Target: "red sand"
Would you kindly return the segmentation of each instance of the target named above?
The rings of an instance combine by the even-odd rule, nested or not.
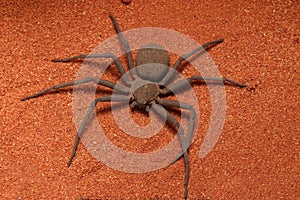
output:
[[[112,24],[108,16],[112,14],[117,18],[123,30],[149,26],[163,27],[181,32],[201,43],[225,36],[225,42],[210,50],[210,54],[217,64],[222,75],[247,84],[249,88],[241,89],[226,85],[227,99],[227,116],[222,134],[216,146],[208,156],[203,159],[197,158],[203,137],[202,131],[206,131],[210,110],[204,107],[201,118],[208,119],[198,131],[198,135],[189,152],[191,169],[189,184],[189,199],[197,199],[204,197],[214,199],[300,199],[299,118],[299,21],[300,5],[298,1],[207,1],[154,1],[141,1],[133,0],[128,6],[119,1],[82,1],[69,2],[60,1],[19,1],[0,3],[1,32],[0,61],[0,115],[1,119],[0,138],[1,199],[77,199],[81,198],[100,199],[178,199],[183,198],[183,177],[184,167],[182,159],[169,168],[144,174],[130,174],[112,169],[94,159],[81,143],[73,164],[70,168],[65,167],[70,155],[76,131],[72,118],[72,90],[66,90],[24,102],[19,101],[23,97],[55,84],[74,80],[81,63],[57,64],[49,61],[54,58],[60,58],[81,53],[88,53],[101,42],[115,34]],[[205,86],[196,85],[195,90],[204,105],[210,101]],[[116,127],[109,118],[109,112],[98,116],[107,127]],[[157,138],[148,148],[162,145]],[[134,118],[138,121],[144,120],[139,114],[133,114]],[[172,136],[172,129],[167,129],[166,135]]]

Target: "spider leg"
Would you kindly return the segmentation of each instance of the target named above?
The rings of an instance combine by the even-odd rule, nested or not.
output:
[[[93,82],[99,85],[101,85],[109,88],[114,89],[121,93],[128,94],[129,92],[127,89],[117,84],[110,81],[100,79],[96,78],[86,78],[81,80],[59,84],[52,86],[41,91],[32,95],[22,98],[21,101],[24,101],[30,99],[35,98],[47,93],[52,90],[55,90],[66,87],[71,86],[82,84],[90,82]]]
[[[167,88],[167,87],[162,90],[161,93],[161,94],[165,95],[169,94],[173,91],[175,91],[184,87],[188,84],[192,83],[194,81],[214,81],[218,82],[229,83],[235,86],[241,87],[246,87],[246,85],[223,77],[208,77],[196,76],[192,76],[192,77],[184,79]]]
[[[119,72],[121,76],[125,75],[126,73],[122,64],[120,61],[114,54],[110,53],[106,53],[104,54],[82,54],[68,58],[62,59],[53,59],[52,62],[69,62],[77,59],[94,58],[112,58],[117,67]],[[129,82],[129,80],[126,74],[126,80],[125,81],[127,85]]]
[[[119,95],[116,95],[112,96],[103,96],[99,97],[92,101],[92,102],[81,123],[77,133],[75,139],[72,151],[71,156],[67,164],[68,167],[70,167],[75,156],[79,140],[79,139],[81,136],[88,120],[97,103],[100,102],[109,102],[107,101],[116,102],[128,102],[128,98],[129,99],[127,96]]]
[[[182,155],[183,153],[187,151],[191,143],[193,135],[194,126],[195,124],[196,112],[193,106],[187,103],[179,101],[173,100],[159,100],[159,104],[166,107],[172,107],[185,109],[190,111],[191,112],[189,120],[189,124],[187,138],[186,149],[178,155],[170,165],[174,164]]]
[[[111,16],[110,14],[110,17],[113,23],[115,29],[121,41],[125,48],[126,52],[127,59],[128,65],[130,70],[133,69],[131,72],[133,73],[131,74],[135,80],[136,73],[134,67],[133,58],[131,50],[128,42],[125,38],[121,30],[117,21],[112,14]]]
[[[183,55],[174,63],[173,68],[175,71],[180,66],[183,61],[193,55],[202,50],[211,48],[216,45],[224,41],[224,39],[222,38],[217,40],[208,42],[197,48],[188,53]],[[165,76],[161,83],[162,85],[166,85],[171,79],[174,73],[174,71],[172,70]]]
[[[167,111],[165,109],[163,106],[159,106],[159,104],[155,104],[150,108],[153,108],[154,112],[156,112],[158,115],[163,116],[165,112],[167,115],[167,121],[172,124],[176,126],[178,128],[178,132],[177,133],[179,137],[181,148],[182,146],[184,160],[185,166],[185,171],[184,188],[185,188],[184,195],[184,199],[187,199],[188,193],[188,188],[189,170],[189,162],[187,150],[187,146],[185,142],[184,134],[184,130],[178,121]]]

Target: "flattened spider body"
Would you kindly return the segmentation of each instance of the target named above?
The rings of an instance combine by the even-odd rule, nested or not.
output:
[[[151,105],[151,104],[155,103],[153,101],[158,98],[159,94],[160,94],[159,89],[159,85],[155,83],[146,83],[135,90],[132,94],[133,94],[133,98],[131,99],[131,103],[130,105],[133,109],[136,105],[139,109],[144,109],[148,112]]]
[[[136,58],[136,68],[134,65],[132,54],[128,42],[125,38],[115,18],[110,16],[122,44],[126,49],[126,54],[128,66],[132,73],[131,81],[126,79],[127,85],[130,85],[130,88],[119,85],[108,80],[93,78],[85,78],[81,80],[72,82],[68,82],[52,86],[32,95],[22,98],[22,101],[38,97],[47,93],[52,90],[57,90],[61,88],[92,82],[119,92],[115,98],[111,95],[99,97],[92,101],[88,110],[80,126],[76,135],[71,156],[67,165],[69,168],[75,156],[80,136],[83,134],[84,128],[89,118],[97,103],[102,102],[128,102],[128,95],[131,95],[129,105],[133,108],[144,109],[147,113],[151,107],[155,113],[162,116],[166,113],[168,122],[173,125],[178,129],[177,134],[183,151],[174,159],[174,162],[183,156],[185,165],[184,192],[184,199],[187,199],[188,195],[189,162],[187,150],[190,144],[196,116],[196,112],[192,105],[174,100],[163,100],[163,96],[173,95],[172,91],[185,87],[186,85],[195,81],[211,81],[229,83],[235,86],[242,87],[246,87],[246,85],[236,82],[226,78],[218,77],[202,77],[197,75],[184,79],[166,87],[167,83],[172,79],[174,73],[184,60],[197,53],[223,42],[223,39],[208,42],[188,53],[183,55],[178,59],[170,71],[170,57],[168,52],[158,45],[147,45],[138,50]],[[68,62],[81,58],[112,58],[117,67],[121,77],[126,73],[121,63],[117,57],[109,52],[104,54],[83,54],[69,58],[51,60],[54,62]],[[187,137],[184,136],[184,130],[178,121],[168,112],[166,108],[175,108],[184,109],[190,111],[190,116],[189,127],[187,133]]]
[[[142,79],[147,80],[158,83],[165,77],[169,70],[170,58],[169,54],[162,46],[155,44],[149,44],[142,47],[142,48],[137,51],[136,60],[136,68],[138,76]]]

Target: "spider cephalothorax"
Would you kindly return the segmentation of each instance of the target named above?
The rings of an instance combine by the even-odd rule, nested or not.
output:
[[[159,94],[159,85],[154,83],[146,83],[134,91],[133,90],[130,106],[133,108],[137,106],[140,109],[144,109],[148,112],[150,107],[154,102],[158,98]]]
[[[81,80],[72,82],[68,82],[52,86],[37,93],[22,99],[23,101],[43,95],[50,91],[70,86],[93,82],[99,85],[107,87],[117,91],[118,95],[114,96],[111,95],[98,97],[92,101],[76,135],[71,156],[68,163],[69,168],[75,156],[79,139],[90,116],[97,103],[102,102],[129,102],[130,107],[144,110],[149,113],[150,107],[156,113],[161,116],[165,115],[168,122],[178,128],[178,134],[182,150],[181,154],[177,156],[174,162],[182,156],[184,157],[185,169],[184,189],[185,187],[184,198],[187,199],[188,195],[188,178],[189,172],[188,155],[187,151],[190,144],[195,121],[196,112],[192,105],[187,103],[175,100],[164,100],[163,97],[173,95],[172,91],[185,87],[186,85],[195,81],[217,81],[231,84],[240,87],[245,87],[246,85],[236,82],[226,78],[214,77],[204,77],[197,75],[178,81],[173,84],[167,85],[173,77],[174,73],[184,60],[193,55],[203,50],[221,43],[223,39],[208,42],[188,53],[181,56],[170,69],[170,57],[168,52],[160,46],[155,44],[147,45],[138,50],[136,57],[136,66],[134,66],[133,57],[128,42],[123,35],[119,26],[115,18],[110,16],[120,39],[122,44],[126,49],[126,55],[129,69],[131,73],[126,74],[124,68],[118,58],[114,55],[110,53],[100,54],[84,54],[60,60],[51,60],[54,62],[68,62],[80,58],[112,58],[118,69],[121,76],[126,75],[125,86],[106,80],[95,78],[85,78]],[[188,110],[190,111],[190,118],[189,127],[187,133],[187,137],[184,137],[184,130],[178,121],[165,109],[170,107]]]
[[[168,73],[169,69],[169,65],[170,59],[169,55],[167,51],[163,49],[163,47],[153,44],[155,45],[146,45],[139,49],[136,56],[136,71],[139,79],[134,82],[139,86],[134,88],[132,91],[132,96],[130,106],[133,108],[137,106],[140,109],[144,109],[148,112],[152,104],[157,103],[158,102],[154,100],[159,100],[160,90],[160,82],[163,78]]]

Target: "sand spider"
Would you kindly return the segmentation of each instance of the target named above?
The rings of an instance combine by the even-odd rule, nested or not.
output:
[[[170,82],[174,73],[184,60],[197,53],[223,42],[223,39],[208,42],[188,53],[181,56],[173,66],[173,72],[170,67],[170,54],[159,45],[147,45],[138,50],[136,57],[136,66],[134,66],[133,57],[128,42],[125,38],[115,18],[111,14],[110,16],[115,29],[119,36],[121,42],[124,46],[126,50],[126,55],[129,69],[131,73],[127,76],[126,72],[119,59],[114,55],[110,53],[100,54],[84,54],[64,59],[56,59],[51,61],[56,62],[69,62],[77,59],[96,58],[112,58],[121,76],[126,75],[125,86],[106,80],[95,78],[86,78],[78,81],[68,82],[52,86],[37,93],[30,96],[25,97],[21,99],[23,101],[41,96],[51,91],[70,86],[93,82],[99,85],[107,87],[118,92],[118,95],[112,98],[112,95],[98,97],[92,102],[79,128],[75,139],[71,156],[67,165],[69,167],[74,159],[79,139],[88,120],[91,113],[94,109],[97,103],[113,101],[116,102],[129,102],[130,107],[144,110],[147,113],[151,107],[159,116],[166,114],[167,121],[178,128],[178,134],[182,150],[181,154],[177,156],[174,162],[183,156],[185,165],[184,194],[184,198],[187,199],[188,194],[189,161],[187,151],[190,143],[194,126],[194,122],[196,113],[192,105],[174,100],[165,100],[162,98],[173,94],[172,91],[182,88],[187,84],[197,81],[209,81],[229,83],[229,84],[240,87],[246,87],[246,85],[236,82],[226,78],[216,77],[204,77],[197,75],[187,78],[167,87],[164,86]],[[184,135],[184,130],[176,118],[166,111],[167,107],[171,107],[188,110],[190,111],[190,120],[188,129],[187,138]],[[141,86],[132,91],[129,86],[133,84],[133,80],[141,85]]]

